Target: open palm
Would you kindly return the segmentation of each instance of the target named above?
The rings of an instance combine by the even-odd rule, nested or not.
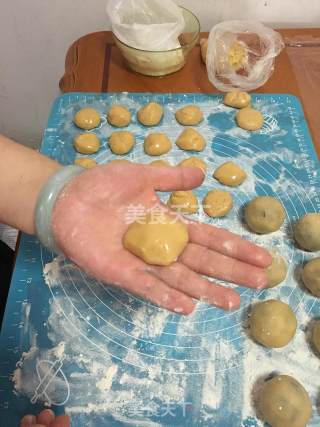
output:
[[[160,201],[155,191],[189,190],[200,185],[203,180],[203,172],[197,168],[189,168],[161,167],[120,163],[100,166],[82,173],[71,181],[59,197],[55,206],[52,219],[53,231],[57,244],[66,255],[85,271],[98,279],[143,297],[162,307],[184,314],[192,313],[194,306],[192,298],[200,299],[224,309],[236,309],[240,303],[240,298],[236,291],[214,283],[202,277],[202,274],[249,287],[260,288],[266,286],[267,278],[263,269],[271,263],[271,257],[266,251],[223,229],[199,223],[189,222],[189,243],[177,262],[167,267],[150,266],[123,248],[122,242],[123,236],[128,226],[128,212],[135,207],[147,210],[159,205]]]

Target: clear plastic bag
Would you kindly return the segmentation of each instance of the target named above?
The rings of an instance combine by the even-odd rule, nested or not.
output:
[[[211,83],[220,90],[225,92],[236,89],[248,91],[253,90],[261,86],[268,80],[274,69],[274,60],[284,47],[284,43],[280,34],[258,22],[244,21],[225,21],[213,27],[209,35],[206,62],[208,77]]]
[[[181,9],[171,0],[109,0],[107,4],[107,13],[111,22],[113,31],[117,38],[124,43],[132,47],[139,49],[153,51],[164,51],[181,47],[178,38],[182,32],[185,24]]]

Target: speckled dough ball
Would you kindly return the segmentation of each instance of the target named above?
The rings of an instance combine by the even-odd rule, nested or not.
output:
[[[296,224],[294,230],[294,235],[295,239],[301,248],[310,251],[316,251],[320,250],[320,213],[309,213],[302,217]]]
[[[203,114],[199,107],[198,107],[194,105],[191,105],[184,107],[176,111],[175,115],[176,119],[180,124],[188,126],[196,125],[200,123],[203,119]]]
[[[191,191],[176,191],[171,193],[170,197],[168,201],[168,206],[175,211],[186,214],[195,214],[198,210],[198,201],[196,195]]]
[[[295,334],[297,325],[296,317],[290,306],[278,300],[268,300],[256,304],[253,308],[249,319],[250,333],[253,339],[266,347],[273,348],[278,348],[286,346],[291,341]]]
[[[264,120],[263,115],[258,111],[252,108],[248,107],[244,108],[242,108],[236,115],[236,119],[238,126],[246,130],[253,131],[258,130],[263,126]]]
[[[312,332],[312,342],[315,348],[318,352],[320,354],[320,320],[316,321],[313,327]]]
[[[90,130],[99,126],[101,121],[100,115],[98,111],[92,108],[83,108],[76,113],[74,118],[74,122],[79,128],[87,130]]]
[[[159,124],[163,116],[163,109],[161,105],[152,101],[144,106],[138,111],[137,116],[140,123],[146,126],[155,126]]]
[[[100,140],[95,134],[91,133],[83,133],[75,137],[74,142],[74,147],[79,153],[84,154],[93,154],[97,152],[100,148],[101,142],[100,144]]]
[[[128,109],[121,105],[113,105],[109,110],[107,115],[107,119],[109,123],[113,126],[118,127],[125,127],[129,125],[131,121],[131,114]]]
[[[216,189],[208,192],[208,193],[203,200],[203,208],[206,214],[211,217],[223,217],[232,209],[233,205],[233,199],[230,193],[222,191]]]
[[[96,166],[97,164],[97,162],[93,159],[86,157],[83,157],[76,159],[74,163],[79,166],[86,168],[88,168],[88,169]]]
[[[191,128],[187,128],[181,133],[176,142],[177,146],[181,149],[188,151],[201,151],[205,148],[206,144],[205,140],[201,134],[195,130]]]
[[[251,101],[251,97],[248,93],[239,91],[231,91],[226,94],[224,98],[224,104],[231,107],[241,109],[249,106]]]
[[[307,392],[301,384],[291,376],[283,375],[279,375],[265,382],[261,390],[258,402],[258,406],[264,421],[268,422],[271,427],[305,427],[312,415],[312,403]]]
[[[123,154],[127,154],[133,147],[135,143],[135,138],[132,132],[124,131],[116,131],[111,134],[108,143],[111,150],[114,154],[123,155]]]
[[[148,135],[145,139],[144,144],[144,149],[145,153],[151,156],[158,156],[166,153],[171,150],[172,146],[171,142],[165,134],[161,133],[153,133]]]
[[[285,219],[285,211],[281,203],[276,198],[269,196],[261,196],[257,197],[247,204],[245,208],[245,220],[249,228],[253,231],[260,234],[265,234],[273,232],[278,230],[282,225]]]
[[[272,263],[266,270],[267,277],[268,279],[268,283],[267,287],[272,288],[278,285],[284,281],[286,277],[287,273],[287,265],[284,259],[278,254],[271,252],[270,253],[272,257]]]
[[[307,262],[303,268],[302,274],[302,278],[305,285],[314,296],[320,297],[320,257],[317,257]]]
[[[200,168],[204,172],[206,172],[207,165],[206,164],[202,159],[193,156],[186,159],[185,159],[178,164],[179,167],[196,167]]]

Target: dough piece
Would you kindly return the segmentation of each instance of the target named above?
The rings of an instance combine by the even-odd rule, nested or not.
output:
[[[238,186],[243,183],[247,176],[246,172],[237,165],[231,161],[223,164],[216,169],[213,175],[213,177],[217,179],[220,183],[229,186],[234,187]]]
[[[312,331],[312,342],[316,350],[320,353],[320,321],[318,320],[314,325]]]
[[[147,214],[144,220],[140,220],[131,224],[124,236],[123,241],[124,247],[138,257],[148,264],[160,265],[165,266],[169,265],[176,261],[185,248],[189,240],[187,225],[164,213],[160,218],[158,214],[154,219],[152,214]]]
[[[203,200],[203,208],[206,214],[211,217],[221,217],[226,215],[231,209],[233,205],[233,201],[232,197],[230,193],[218,190],[210,190]]]
[[[97,164],[97,162],[93,159],[85,157],[83,157],[75,160],[74,164],[88,169],[96,166]]]
[[[241,109],[247,107],[249,107],[251,102],[251,97],[247,92],[243,92],[235,90],[227,93],[224,98],[224,104],[231,107]]]
[[[125,127],[129,125],[131,121],[131,114],[128,109],[124,107],[121,105],[113,105],[109,110],[107,115],[107,119],[109,123],[113,126],[118,127]]]
[[[124,131],[116,131],[111,134],[111,135],[109,139],[109,144],[111,151],[115,154],[121,155],[126,154],[132,149],[135,143],[135,139],[133,134],[132,132]]]
[[[164,160],[159,159],[161,160],[156,160],[150,163],[150,165],[154,166],[163,167],[171,167],[171,165],[168,161]]]
[[[176,192],[172,192],[168,201],[168,206],[175,211],[182,213],[189,214],[193,214],[197,212],[198,210],[198,201],[196,195],[191,191],[174,191]]]
[[[296,317],[290,306],[278,300],[273,300],[269,300],[258,303],[253,307],[249,321],[250,325],[250,333],[254,340],[266,347],[273,348],[278,348],[286,346],[293,338],[295,334],[297,326],[297,322]]]
[[[279,229],[283,223],[285,219],[285,211],[282,205],[276,198],[269,196],[261,196],[254,199],[246,205],[244,215],[245,213],[245,220],[249,228],[253,231],[260,234],[267,234],[275,231]]]
[[[101,144],[100,145],[100,140],[95,134],[91,133],[83,133],[75,137],[74,142],[74,147],[79,153],[84,154],[92,154],[96,153],[99,149]]]
[[[188,129],[183,130],[176,142],[177,146],[182,149],[188,151],[201,151],[205,148],[206,144],[205,140],[201,134],[195,130],[191,128],[186,128]]]
[[[200,41],[201,57],[204,64],[206,64],[206,58],[208,46],[208,39],[206,38],[202,38]]]
[[[320,297],[320,257],[317,257],[307,262],[303,268],[302,274],[302,278],[305,285],[314,296]]]
[[[278,285],[285,280],[287,273],[287,265],[284,259],[279,255],[270,251],[270,253],[272,257],[272,263],[267,269],[266,267],[266,272],[268,280],[268,283],[267,288],[272,288]]]
[[[141,107],[137,114],[138,119],[140,123],[146,126],[155,126],[159,124],[163,116],[163,109],[161,105],[157,103],[153,102],[151,102],[145,105],[146,106]]]
[[[198,107],[194,105],[190,105],[185,107],[184,107],[176,111],[175,116],[177,121],[182,125],[190,126],[199,124],[203,119],[203,114],[199,107]]]
[[[185,159],[178,164],[178,166],[183,167],[198,167],[203,170],[204,174],[206,171],[207,166],[206,164],[203,160],[197,157],[190,157],[186,159]]]
[[[242,69],[247,62],[248,60],[248,52],[243,43],[236,41],[231,45],[231,46],[228,53],[228,64],[236,71]]]
[[[118,164],[125,163],[123,164],[128,163],[126,164],[131,163],[132,163],[132,162],[126,159],[115,159],[113,160],[112,160],[108,163],[111,164]]]
[[[302,249],[309,251],[316,251],[320,250],[320,213],[309,213],[304,216],[296,223],[294,231],[294,236],[296,241]]]
[[[98,111],[92,108],[83,108],[76,113],[74,118],[74,122],[78,127],[82,129],[89,130],[93,129],[99,126],[101,122],[101,120],[100,115]]]
[[[144,144],[144,149],[145,153],[151,156],[158,156],[166,153],[171,150],[172,146],[171,142],[165,134],[161,133],[153,133],[148,135],[145,139]]]
[[[307,392],[301,384],[291,376],[283,375],[279,375],[265,382],[260,392],[258,403],[259,409],[264,420],[272,427],[305,427],[312,415],[312,403]]]
[[[258,111],[250,107],[246,107],[241,109],[240,110],[236,115],[236,119],[238,126],[246,130],[253,131],[258,130],[263,126],[264,120],[263,115]]]

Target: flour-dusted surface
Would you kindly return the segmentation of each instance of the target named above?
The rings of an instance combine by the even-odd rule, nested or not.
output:
[[[314,405],[314,416],[309,426],[318,426],[320,421],[316,405],[319,395],[318,383],[320,359],[309,346],[310,321],[319,315],[319,302],[304,290],[300,280],[301,264],[317,255],[304,252],[296,248],[292,241],[292,223],[306,212],[320,211],[320,185],[319,168],[299,102],[293,97],[285,95],[256,95],[253,104],[265,115],[266,121],[262,131],[251,133],[236,127],[234,120],[235,110],[223,105],[218,95],[99,94],[67,94],[57,99],[50,118],[44,140],[43,152],[66,164],[73,163],[76,154],[72,146],[72,139],[79,131],[72,123],[74,113],[82,107],[89,105],[99,110],[104,116],[109,106],[115,102],[125,104],[133,112],[133,122],[128,128],[136,134],[137,145],[127,158],[144,164],[154,160],[143,153],[143,139],[148,132],[163,131],[174,141],[183,128],[174,119],[175,109],[194,102],[203,110],[205,119],[197,128],[207,139],[207,146],[203,153],[186,153],[175,147],[164,158],[174,164],[191,155],[201,156],[208,165],[207,177],[201,188],[195,190],[200,201],[209,189],[223,187],[211,177],[215,167],[231,158],[247,171],[248,178],[240,188],[231,189],[235,203],[233,211],[224,219],[210,219],[200,212],[198,217],[202,220],[240,233],[243,237],[279,251],[287,261],[289,269],[286,281],[277,288],[259,292],[239,287],[242,299],[241,309],[230,314],[200,302],[193,316],[185,317],[170,313],[127,293],[103,284],[87,276],[67,260],[44,251],[35,239],[23,235],[1,337],[0,370],[0,426],[7,427],[16,425],[19,417],[29,411],[35,411],[43,401],[71,414],[72,426],[163,426],[262,427],[255,410],[255,398],[263,380],[276,372],[292,375],[300,381],[311,395]],[[276,297],[290,304],[297,315],[299,327],[295,338],[285,349],[267,350],[249,340],[246,325],[247,314],[252,302]],[[283,202],[288,218],[280,231],[267,236],[258,236],[250,233],[242,223],[243,207],[254,195],[275,195]],[[134,112],[150,99],[165,105],[164,120],[155,128],[146,128],[137,123]],[[102,149],[94,156],[100,164],[117,157],[107,148],[107,138],[113,130],[104,120],[96,131],[102,140]],[[162,194],[163,201],[169,194]]]

